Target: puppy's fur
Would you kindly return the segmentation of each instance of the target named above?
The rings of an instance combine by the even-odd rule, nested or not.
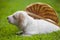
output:
[[[23,11],[18,11],[13,14],[9,16],[8,17],[8,21],[13,24],[18,26],[19,29],[20,27],[23,32],[23,35],[29,35],[36,34],[49,33],[55,31],[60,30],[59,26],[57,26],[49,22],[42,19],[34,19],[30,16],[29,16],[27,12]],[[49,18],[49,20],[50,20],[50,19]]]

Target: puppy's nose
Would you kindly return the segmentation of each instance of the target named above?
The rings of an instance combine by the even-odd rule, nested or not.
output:
[[[9,17],[6,18],[9,19]]]

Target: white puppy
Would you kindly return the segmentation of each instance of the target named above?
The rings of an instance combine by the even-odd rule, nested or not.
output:
[[[29,35],[36,34],[49,33],[55,31],[60,30],[59,26],[56,26],[56,25],[42,19],[35,19],[28,15],[27,12],[23,11],[18,11],[16,12],[12,15],[8,16],[8,20],[9,22],[18,26],[19,29],[20,27],[23,32],[23,35]]]

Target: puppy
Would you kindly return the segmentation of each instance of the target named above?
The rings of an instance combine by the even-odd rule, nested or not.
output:
[[[25,11],[18,11],[9,16],[7,18],[9,22],[10,23],[15,25],[23,31],[23,34],[21,35],[27,35],[40,34],[45,33],[43,34],[47,33],[50,33],[54,31],[60,30],[59,26],[56,26],[56,25],[42,19],[35,19],[28,15],[29,14]]]

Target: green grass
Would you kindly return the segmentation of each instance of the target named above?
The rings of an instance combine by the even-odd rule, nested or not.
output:
[[[11,15],[13,12],[20,10],[24,10],[26,6],[32,3],[37,2],[41,2],[49,4],[57,11],[59,17],[60,15],[60,0],[0,0],[0,40],[60,40],[60,31],[55,32],[47,34],[35,35],[34,35],[30,37],[25,37],[18,35],[18,37],[15,33],[19,31],[19,29],[14,25],[8,23],[7,20],[7,16]],[[60,17],[59,18],[60,20]]]

